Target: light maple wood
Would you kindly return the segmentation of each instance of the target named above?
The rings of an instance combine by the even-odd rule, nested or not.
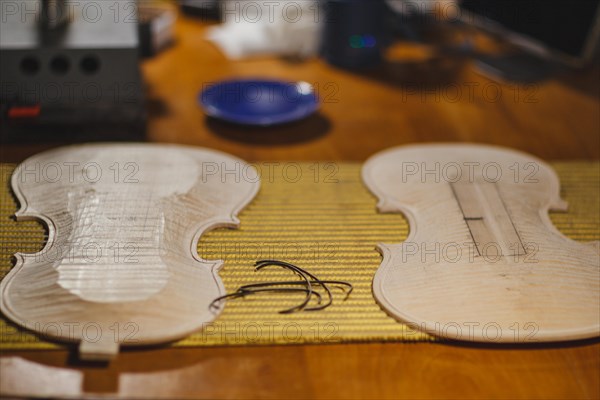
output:
[[[560,197],[559,179],[551,167],[541,160],[527,154],[494,146],[458,144],[430,144],[398,147],[379,153],[368,160],[363,169],[363,181],[377,197],[379,212],[403,213],[409,221],[410,235],[402,244],[378,244],[384,259],[373,280],[373,292],[378,302],[389,314],[413,327],[441,337],[459,340],[494,342],[516,342],[561,341],[594,337],[600,335],[600,270],[598,242],[578,243],[563,236],[550,222],[548,211],[566,211],[567,205]]]
[[[224,294],[224,287],[218,273],[223,261],[202,260],[197,253],[197,243],[203,233],[214,228],[238,226],[237,213],[253,199],[260,185],[256,171],[241,160],[213,150],[173,145],[129,144],[98,144],[60,148],[31,157],[18,166],[12,176],[12,188],[20,204],[17,220],[40,219],[48,226],[48,243],[37,254],[16,254],[17,263],[0,285],[0,306],[5,315],[21,326],[57,339],[80,342],[81,357],[87,359],[104,359],[114,356],[121,345],[144,345],[176,340],[200,329],[219,314],[224,304],[208,309],[212,300]]]

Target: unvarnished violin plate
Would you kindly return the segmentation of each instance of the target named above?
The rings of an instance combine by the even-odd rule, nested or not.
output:
[[[186,146],[120,143],[85,145],[60,148],[31,157],[18,166],[12,176],[11,185],[21,207],[15,214],[18,220],[40,219],[48,226],[48,243],[37,254],[16,254],[16,265],[0,283],[0,305],[3,313],[14,322],[37,333],[63,341],[79,342],[80,356],[87,359],[107,359],[115,355],[121,345],[145,345],[176,340],[200,329],[218,315],[223,307],[209,310],[210,301],[226,293],[218,274],[223,262],[200,259],[197,253],[197,243],[203,233],[213,228],[238,226],[237,213],[255,197],[260,185],[256,171],[242,160],[216,151]]]
[[[377,245],[384,258],[373,280],[373,293],[378,302],[390,315],[414,328],[448,339],[487,342],[514,342],[559,341],[597,337],[600,333],[600,255],[598,243],[579,243],[566,238],[555,229],[548,216],[549,210],[566,211],[567,205],[560,197],[560,185],[557,175],[546,163],[528,154],[498,147],[478,145],[444,144],[405,146],[384,151],[369,159],[363,169],[363,181],[377,197],[379,212],[403,213],[410,224],[410,234],[404,243]]]

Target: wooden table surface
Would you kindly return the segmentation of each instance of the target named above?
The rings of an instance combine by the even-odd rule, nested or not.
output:
[[[231,62],[203,38],[204,23],[183,17],[177,23],[177,45],[142,65],[150,101],[149,141],[182,143],[216,148],[251,161],[278,160],[310,160],[363,161],[374,153],[391,146],[420,142],[477,142],[507,146],[528,152],[548,160],[600,159],[600,75],[597,68],[565,73],[543,83],[525,86],[501,84],[476,74],[472,61],[462,57],[442,57],[429,48],[399,42],[391,51],[388,65],[375,72],[358,74],[335,69],[319,59],[300,62],[266,58]],[[587,341],[531,346],[501,346],[448,343],[385,343],[291,346],[192,348],[126,350],[110,365],[83,364],[66,351],[2,351],[0,382],[3,392],[79,396],[83,392],[147,397],[238,398],[585,398],[600,398],[600,342]],[[279,78],[312,83],[318,89],[323,102],[320,113],[302,122],[277,128],[243,129],[206,118],[196,102],[198,91],[213,81],[239,76]],[[0,160],[15,162],[53,144],[19,145],[2,145]]]

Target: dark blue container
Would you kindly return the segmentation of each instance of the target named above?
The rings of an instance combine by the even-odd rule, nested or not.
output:
[[[350,69],[364,69],[376,66],[382,62],[384,43],[384,14],[385,6],[383,0],[323,0],[324,13],[325,19],[323,33],[323,55],[326,60],[333,65]]]

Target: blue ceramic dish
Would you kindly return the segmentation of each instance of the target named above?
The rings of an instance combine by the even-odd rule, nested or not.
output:
[[[319,107],[319,99],[312,86],[305,82],[289,82],[269,80],[231,80],[217,83],[209,86],[199,95],[199,100],[207,115],[238,124],[266,126],[280,124],[300,120],[314,113]]]

